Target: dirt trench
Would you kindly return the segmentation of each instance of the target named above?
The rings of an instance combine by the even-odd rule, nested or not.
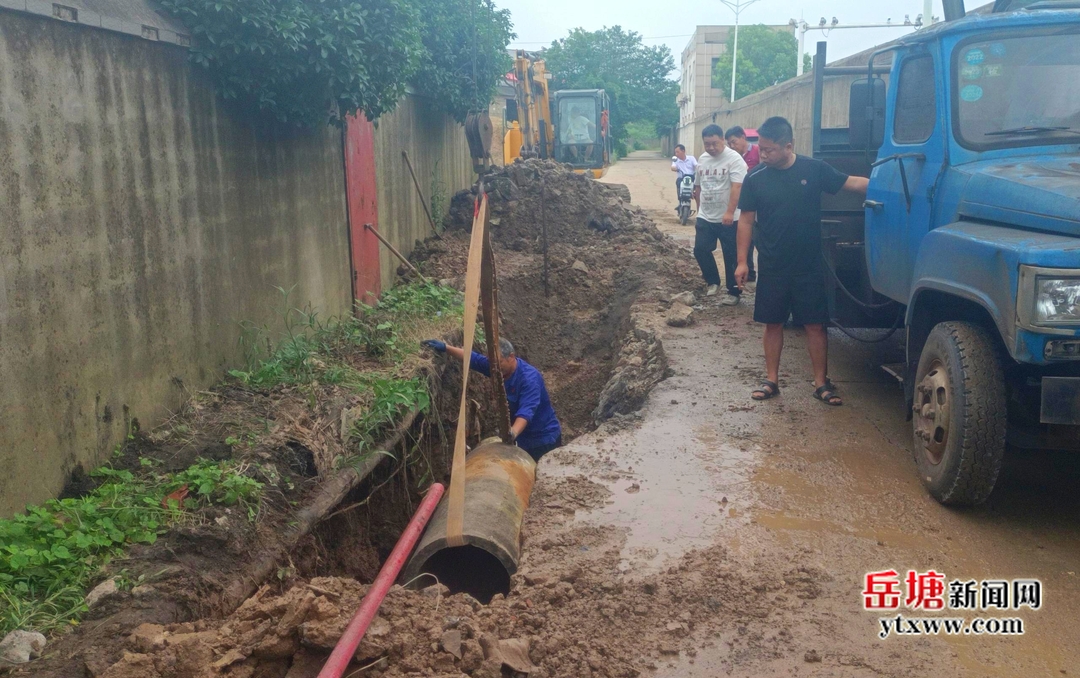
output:
[[[447,478],[460,372],[456,366],[435,361],[433,410],[412,431],[406,446],[419,453],[417,464],[384,464],[279,562],[276,574],[235,612],[220,603],[222,589],[289,521],[289,505],[300,505],[321,480],[311,449],[292,440],[273,450],[274,463],[294,474],[298,486],[271,499],[278,509],[271,524],[220,529],[240,522],[223,511],[215,523],[174,531],[154,549],[136,550],[127,566],[160,577],[149,590],[124,592],[90,614],[78,631],[53,643],[45,658],[18,671],[20,675],[189,678],[200,676],[313,676],[417,505],[421,488]],[[519,354],[542,371],[568,441],[607,420],[633,413],[667,372],[667,360],[656,331],[639,319],[641,308],[654,309],[695,280],[692,259],[660,234],[644,214],[628,204],[626,192],[569,172],[553,164],[529,160],[488,177],[503,334],[514,342]],[[373,669],[390,674],[502,675],[507,669],[493,664],[497,649],[479,647],[506,633],[483,634],[478,625],[461,627],[461,647],[447,651],[448,639],[423,629],[419,636],[399,633],[425,623],[411,612],[425,610],[432,599],[446,611],[498,618],[507,601],[498,595],[489,609],[469,597],[435,587],[425,592],[395,591],[356,661],[382,659]],[[418,245],[412,259],[427,273],[447,284],[462,287],[474,194],[458,193],[443,236]],[[125,452],[125,463],[138,464],[141,456],[157,457],[178,468],[198,456],[229,454],[211,431],[200,444],[186,446],[183,460],[168,445],[134,444]],[[494,430],[493,420],[478,411],[469,423],[472,442]],[[548,224],[550,273],[545,291],[540,214]],[[567,486],[569,500],[589,503],[599,495]],[[472,400],[485,403],[486,384],[474,379]],[[552,601],[570,596],[561,584]],[[518,591],[525,581],[517,575],[511,587]]]

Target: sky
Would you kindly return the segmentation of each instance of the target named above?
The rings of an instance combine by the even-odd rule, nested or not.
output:
[[[616,25],[641,33],[648,45],[667,44],[673,53],[677,72],[681,55],[697,25],[730,24],[734,22],[734,13],[718,0],[494,0],[497,6],[511,11],[517,39],[511,44],[511,48],[538,49],[567,34],[570,29],[580,27],[590,30]],[[742,10],[740,24],[786,24],[789,19],[805,19],[810,25],[817,25],[822,16],[830,22],[834,16],[843,24],[885,23],[887,19],[902,24],[906,13],[913,21],[923,10],[924,0],[760,0]],[[907,28],[835,30],[828,35],[829,61],[847,56],[906,34]],[[806,37],[806,50],[812,54],[823,34],[819,31],[809,31]],[[942,17],[942,1],[934,0],[935,16]],[[977,0],[968,0],[969,9],[982,3]]]

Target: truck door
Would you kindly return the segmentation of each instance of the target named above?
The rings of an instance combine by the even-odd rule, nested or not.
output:
[[[867,198],[867,262],[875,289],[900,303],[908,302],[914,263],[920,242],[929,230],[932,220],[934,189],[943,164],[945,151],[939,103],[935,59],[931,53],[900,53],[895,85],[890,89],[886,120],[886,136],[873,171]]]

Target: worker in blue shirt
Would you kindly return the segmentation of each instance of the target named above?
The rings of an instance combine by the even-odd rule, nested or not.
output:
[[[527,452],[537,461],[545,454],[562,446],[561,427],[551,403],[542,375],[537,369],[516,355],[513,345],[504,338],[500,338],[499,343],[501,358],[499,368],[504,380],[511,420],[511,435],[518,446]],[[463,349],[446,345],[442,340],[424,340],[421,345],[438,353],[446,354],[459,361],[463,359],[464,353]],[[474,351],[471,355],[470,368],[490,377],[490,365],[487,357]]]

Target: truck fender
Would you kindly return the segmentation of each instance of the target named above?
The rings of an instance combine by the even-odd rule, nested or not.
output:
[[[1014,248],[1004,247],[999,227],[960,221],[933,229],[922,239],[916,258],[906,317],[908,332],[908,360],[917,362],[923,343],[936,324],[956,320],[978,323],[997,336],[1011,355],[1016,332],[1015,319],[1015,304],[1019,265],[1019,254]]]

